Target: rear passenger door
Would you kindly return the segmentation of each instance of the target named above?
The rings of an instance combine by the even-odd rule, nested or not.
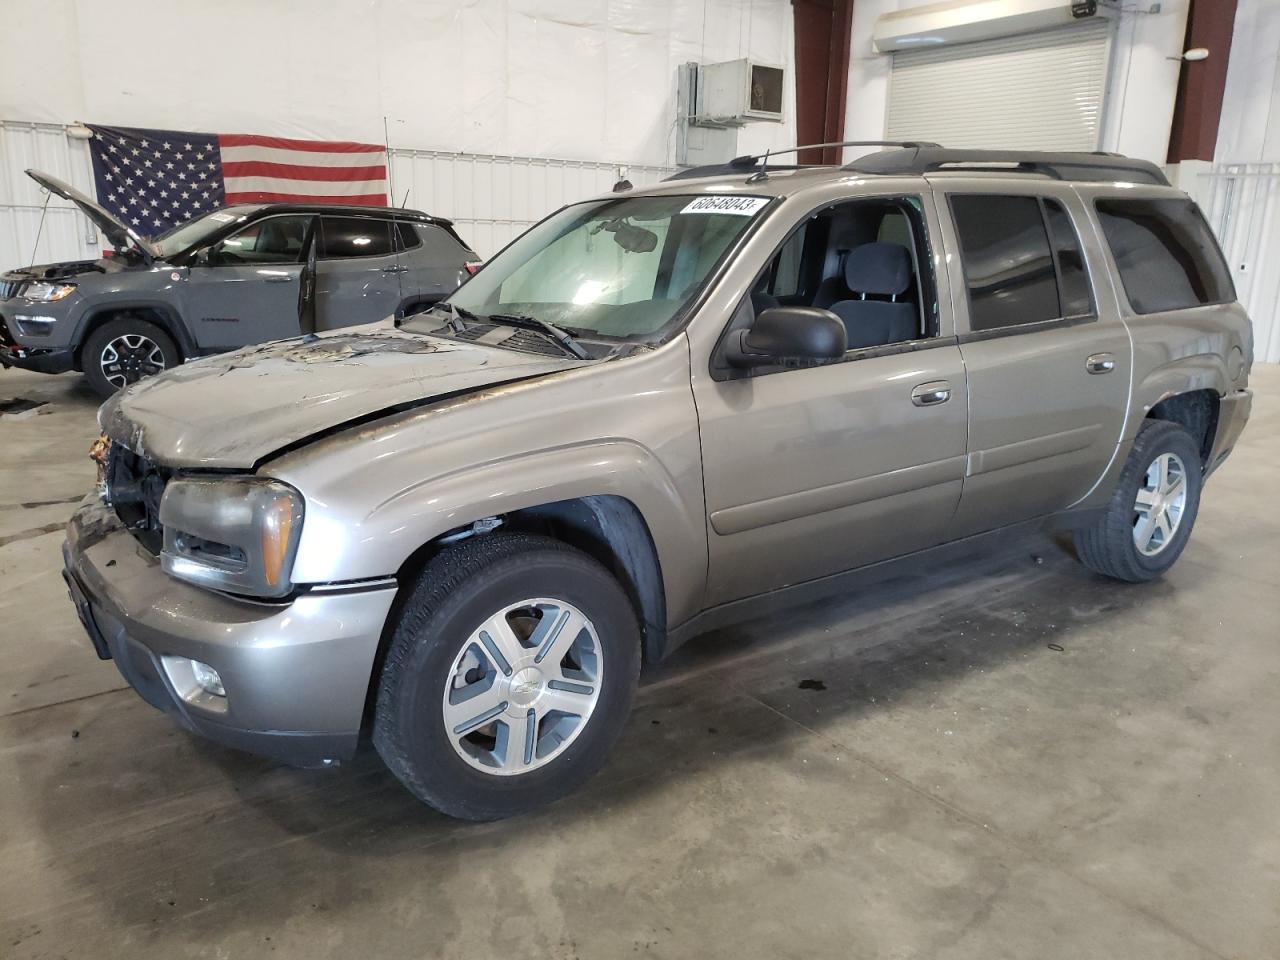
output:
[[[1094,488],[1115,455],[1124,426],[1132,368],[1132,350],[1128,332],[1118,315],[1097,237],[1074,190],[1037,183],[978,181],[937,182],[960,345],[969,387],[968,451],[956,532],[963,535],[1059,511],[1079,501]]]
[[[405,269],[403,255],[398,249],[390,220],[354,215],[322,215],[316,277],[316,324],[318,331],[378,321],[395,313],[402,299],[401,276]]]
[[[413,298],[420,304],[435,303],[447,297],[468,275],[467,264],[478,262],[477,254],[463,247],[445,228],[427,222],[398,221],[397,226],[400,248],[403,252],[405,270],[401,277],[402,291],[406,300]]]

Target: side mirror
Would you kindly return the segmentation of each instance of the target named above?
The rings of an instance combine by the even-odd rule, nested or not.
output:
[[[815,361],[839,359],[847,350],[847,333],[843,321],[829,310],[813,307],[790,306],[769,308],[759,314],[750,328],[731,335],[726,345],[726,358],[731,365],[744,368],[794,361]]]

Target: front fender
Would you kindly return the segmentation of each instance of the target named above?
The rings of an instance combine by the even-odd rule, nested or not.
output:
[[[479,464],[422,480],[383,500],[362,516],[355,517],[323,497],[309,501],[292,579],[301,584],[372,578],[394,574],[418,548],[445,533],[486,517],[591,496],[617,496],[630,502],[647,522],[658,554],[670,622],[679,622],[696,613],[702,597],[707,565],[705,524],[700,515],[700,501],[690,504],[686,487],[652,451],[632,440],[610,439],[547,449]]]

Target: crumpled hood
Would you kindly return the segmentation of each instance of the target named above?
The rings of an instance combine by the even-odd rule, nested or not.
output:
[[[248,469],[270,454],[306,438],[376,414],[597,362],[545,356],[405,332],[385,323],[250,347],[186,364],[135,384],[108,400],[99,411],[99,423],[112,439],[166,466]]]

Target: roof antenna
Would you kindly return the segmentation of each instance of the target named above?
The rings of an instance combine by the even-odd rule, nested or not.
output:
[[[746,183],[753,183],[768,180],[769,176],[767,169],[767,164],[771,150],[767,148],[763,155],[760,169],[747,178]]]

